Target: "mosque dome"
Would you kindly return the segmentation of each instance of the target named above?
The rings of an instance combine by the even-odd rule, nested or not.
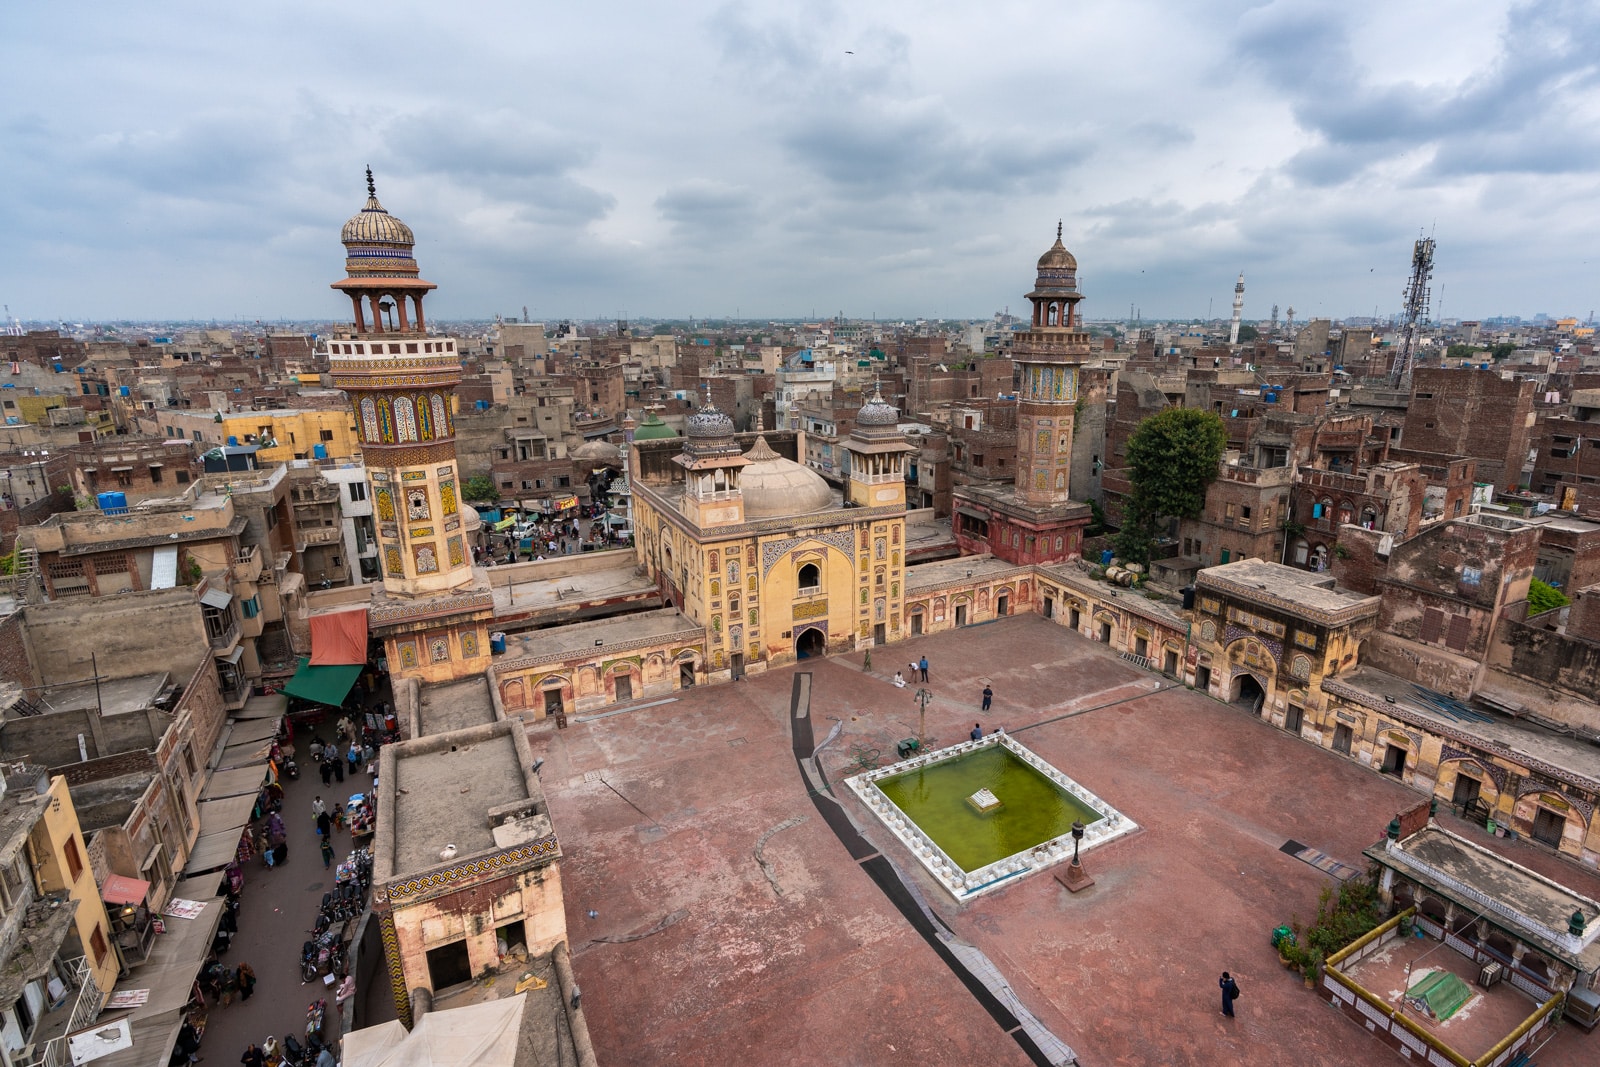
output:
[[[346,244],[385,243],[413,247],[415,242],[413,231],[402,221],[387,212],[374,194],[369,196],[363,209],[344,224],[341,235],[342,242]]]
[[[859,408],[856,420],[857,426],[897,426],[899,421],[899,411],[883,399],[879,390],[875,390],[874,396]]]
[[[367,171],[368,198],[363,209],[344,224],[341,234],[342,243],[346,246],[346,271],[351,278],[415,278],[419,272],[414,256],[415,237],[411,228],[387,211],[377,198],[372,173],[369,167]]]
[[[668,439],[678,437],[677,433],[663,421],[659,417],[654,411],[647,411],[643,419],[635,430],[633,437],[634,441]]]
[[[1061,238],[1062,228],[1058,222],[1058,231],[1056,240],[1052,247],[1039,258],[1037,265],[1040,271],[1049,270],[1076,270],[1077,262],[1075,258],[1064,246]]]
[[[617,446],[603,439],[598,439],[584,443],[570,451],[569,455],[572,459],[599,465],[619,466],[621,461],[621,451]]]
[[[736,432],[731,418],[716,408],[714,404],[709,403],[687,418],[687,436],[692,439],[712,439],[732,436]]]
[[[481,527],[482,523],[481,516],[473,506],[462,503],[460,509],[464,532],[469,535],[476,533]]]
[[[806,514],[826,510],[835,506],[834,493],[821,476],[806,466],[783,457],[770,448],[764,436],[758,436],[756,443],[743,457],[748,461],[739,471],[738,483],[747,519]]]

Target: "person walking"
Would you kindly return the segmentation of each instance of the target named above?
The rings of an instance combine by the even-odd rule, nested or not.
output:
[[[1219,980],[1219,986],[1221,990],[1222,1006],[1222,1014],[1227,1017],[1234,1017],[1233,1003],[1240,995],[1240,990],[1236,982],[1228,972],[1223,971]]]
[[[241,962],[238,968],[238,985],[242,1001],[248,1001],[252,995],[257,979],[252,967],[247,962]]]
[[[337,1067],[337,1061],[331,1046],[323,1046],[318,1055],[316,1062],[315,1067]]]
[[[992,702],[993,692],[992,687],[987,683],[982,692],[982,706],[981,710],[986,713],[990,711]]]
[[[324,811],[317,816],[317,835],[324,840],[328,840],[331,836],[333,821],[331,816],[328,812]]]
[[[334,777],[341,784],[344,779],[344,761],[335,747],[328,761],[332,768]]]
[[[924,682],[928,681],[928,671],[929,665],[926,656],[922,656],[918,665],[920,673],[920,680]]]
[[[334,850],[330,840],[326,835],[321,838],[321,854],[323,859],[325,871],[331,867],[334,857]]]
[[[353,775],[359,772],[362,759],[362,751],[360,745],[356,740],[351,740],[347,754],[348,771]]]
[[[259,1047],[252,1042],[247,1047],[240,1060],[243,1067],[265,1067],[265,1055]]]
[[[326,813],[326,806],[321,796],[315,796],[311,806],[314,821],[320,821],[320,817]]]
[[[345,810],[342,803],[336,802],[333,807],[331,815],[333,828],[336,830],[344,830]]]
[[[974,727],[970,734],[970,739],[974,741],[982,740],[983,734],[981,727],[981,723],[975,723]]]
[[[325,787],[330,786],[333,779],[333,761],[328,759],[325,755],[318,758],[320,774]]]

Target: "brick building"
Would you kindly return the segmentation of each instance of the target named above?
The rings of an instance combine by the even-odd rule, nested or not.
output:
[[[1391,450],[1391,458],[1440,463],[1447,458],[1468,457],[1477,460],[1478,477],[1504,491],[1523,483],[1523,468],[1529,452],[1535,382],[1503,378],[1493,371],[1421,368],[1414,373],[1411,402],[1406,411],[1400,442],[1401,454]]]

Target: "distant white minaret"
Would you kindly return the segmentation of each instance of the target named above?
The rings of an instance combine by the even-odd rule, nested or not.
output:
[[[1240,329],[1244,289],[1244,275],[1241,271],[1235,286],[1230,327],[1229,344],[1233,345],[1238,343],[1238,337]]]

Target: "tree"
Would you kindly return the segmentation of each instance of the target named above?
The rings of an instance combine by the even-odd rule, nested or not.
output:
[[[1570,605],[1570,599],[1554,587],[1534,577],[1531,581],[1527,599],[1528,603],[1527,613],[1529,617]]]
[[[1124,512],[1124,524],[1115,544],[1119,557],[1128,562],[1146,563],[1163,518],[1193,518],[1200,514],[1210,482],[1215,478],[1226,441],[1226,427],[1218,414],[1196,409],[1168,408],[1142,421],[1128,443],[1127,456],[1132,492]]]
[[[1450,359],[1470,359],[1480,351],[1476,347],[1467,344],[1458,343],[1449,345],[1446,351],[1446,357]]]
[[[1259,339],[1259,331],[1256,327],[1246,324],[1241,324],[1238,336],[1238,342],[1243,343],[1251,342]]]
[[[486,475],[475,475],[466,479],[462,489],[464,499],[468,501],[497,501],[499,495],[491,478]]]
[[[1515,352],[1517,347],[1515,344],[1507,342],[1495,345],[1489,350],[1492,357],[1495,361],[1503,360],[1511,356]]]

